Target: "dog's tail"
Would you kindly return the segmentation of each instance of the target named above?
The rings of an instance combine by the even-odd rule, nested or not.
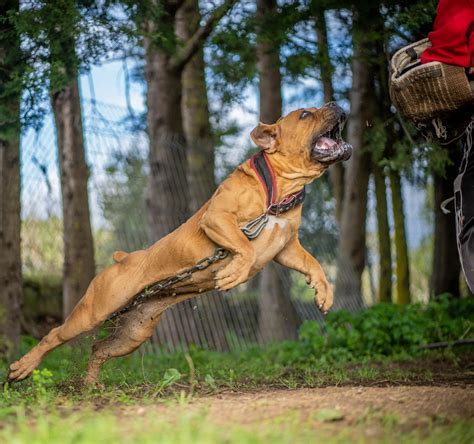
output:
[[[130,254],[124,251],[115,251],[112,255],[113,260],[117,263],[121,261]]]

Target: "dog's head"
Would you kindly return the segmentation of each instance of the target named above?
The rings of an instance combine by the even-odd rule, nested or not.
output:
[[[274,124],[266,124],[260,123],[251,133],[251,137],[254,143],[269,154],[273,154],[276,159],[285,160],[286,164],[293,165],[300,170],[306,170],[309,176],[318,176],[332,163],[350,158],[352,151],[352,146],[341,138],[342,131],[346,118],[344,111],[335,102],[331,102],[318,109],[314,108],[298,109],[281,118]]]

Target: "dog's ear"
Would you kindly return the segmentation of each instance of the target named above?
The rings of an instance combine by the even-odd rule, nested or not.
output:
[[[280,127],[276,124],[268,124],[260,123],[257,127],[253,129],[250,135],[254,143],[262,149],[269,153],[275,152],[278,148],[280,136]]]

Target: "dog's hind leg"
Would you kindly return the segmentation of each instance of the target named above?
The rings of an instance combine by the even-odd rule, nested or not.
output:
[[[193,293],[176,296],[168,296],[150,300],[142,304],[130,311],[120,316],[118,325],[110,336],[94,343],[92,353],[89,362],[86,376],[84,380],[85,384],[90,385],[97,384],[100,370],[103,364],[112,358],[124,356],[136,350],[142,344],[151,337],[158,321],[165,310],[169,307],[184,300],[191,298],[196,295]]]
[[[123,306],[143,288],[143,264],[146,257],[143,251],[138,251],[130,254],[121,262],[106,269],[94,278],[83,297],[62,325],[52,330],[29,352],[19,360],[11,365],[8,377],[9,381],[18,381],[26,378],[39,364],[45,355],[60,345],[83,333],[93,329],[105,320],[111,314]]]
[[[112,358],[121,357],[133,352],[152,336],[153,331],[163,311],[166,309],[160,301],[153,300],[142,304],[134,309],[120,316],[118,323],[109,337],[95,342],[92,348],[92,354],[89,361],[86,376],[84,380],[85,384],[89,385],[93,385],[97,383],[101,367],[107,361]]]

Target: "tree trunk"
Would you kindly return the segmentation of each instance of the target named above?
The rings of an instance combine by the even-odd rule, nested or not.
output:
[[[411,301],[410,290],[409,265],[408,249],[406,236],[405,223],[405,215],[403,205],[403,199],[400,174],[396,171],[390,171],[390,177],[392,196],[392,202],[394,217],[395,241],[396,265],[396,285],[397,291],[395,301],[400,304],[407,304]]]
[[[434,238],[433,265],[430,294],[432,298],[444,293],[449,293],[454,297],[459,297],[460,293],[460,277],[461,267],[458,257],[455,223],[455,214],[452,207],[450,214],[445,214],[441,211],[440,206],[443,201],[453,196],[453,183],[458,173],[458,167],[460,160],[461,151],[457,143],[448,146],[450,157],[453,162],[451,165],[447,165],[444,177],[435,173],[434,178]]]
[[[209,36],[217,22],[225,15],[235,2],[227,0],[219,7],[215,8],[201,27],[195,10],[198,3],[190,1],[178,12],[183,2],[155,0],[138,5],[137,27],[144,36],[147,90],[147,115],[149,142],[149,154],[150,174],[146,200],[148,211],[150,241],[153,242],[164,236],[186,221],[190,214],[190,199],[194,207],[202,196],[192,193],[196,197],[189,198],[188,173],[188,149],[183,124],[182,101],[183,71],[200,49],[205,39]],[[188,301],[167,311],[159,325],[158,335],[173,345],[180,343],[200,343],[200,328],[190,312],[193,308],[192,302]],[[186,91],[185,100],[190,100],[194,92],[201,101],[203,90],[193,91],[197,85],[205,90],[204,78],[201,65],[200,78]],[[180,15],[186,15],[186,11],[193,13],[192,22],[180,23]],[[190,178],[190,183],[197,189],[201,188],[194,183],[198,167],[193,166],[193,174]],[[195,125],[187,119],[186,124],[193,133],[188,139],[194,138]],[[196,31],[190,38],[186,38],[195,27]],[[202,60],[202,51],[194,62]],[[212,144],[206,148],[212,150]]]
[[[181,104],[183,123],[187,149],[188,180],[191,212],[195,212],[209,199],[216,189],[214,174],[214,145],[209,113],[203,49],[201,47],[186,65],[183,71],[182,80],[182,88],[183,94]],[[200,328],[206,337],[206,344],[202,344],[221,351],[229,349],[226,333],[229,329],[225,321],[225,313],[227,301],[219,292],[214,291],[200,297],[197,301],[184,302],[186,309],[182,314],[192,317],[198,324],[201,319],[195,319],[196,314],[205,315],[204,322],[213,327],[208,331],[207,325]],[[198,0],[186,0],[178,11],[176,18],[176,33],[182,42],[188,41],[198,28],[201,20]]]
[[[345,185],[343,206],[340,226],[338,268],[335,291],[335,306],[340,308],[357,309],[364,305],[361,290],[362,284],[361,277],[365,267],[366,253],[366,223],[367,197],[370,163],[370,157],[368,153],[363,151],[365,130],[368,122],[372,120],[374,115],[373,78],[372,67],[369,63],[372,45],[366,32],[365,14],[355,11],[353,18],[353,38],[352,87],[349,94],[351,109],[350,117],[347,126],[347,140],[353,145],[354,149],[345,171]]]
[[[169,57],[160,49],[149,42],[146,45],[146,66],[148,121],[150,175],[147,200],[149,222],[150,242],[154,242],[169,233],[185,221],[189,215],[186,149],[181,110],[181,72],[172,70],[169,66]]]
[[[169,66],[170,56],[162,49],[145,38],[148,121],[150,171],[147,200],[150,244],[165,236],[187,220],[189,216],[189,190],[187,178],[187,150],[181,109],[182,91],[182,70],[174,70]],[[201,346],[193,313],[193,301],[186,301],[167,310],[157,328],[157,334],[165,339],[167,344],[174,346],[193,343]]]
[[[392,302],[392,271],[391,248],[390,229],[388,217],[387,194],[386,180],[382,168],[374,163],[373,166],[373,174],[375,187],[377,222],[377,226],[379,253],[379,265],[378,302]]]
[[[260,283],[259,306],[259,338],[263,343],[278,342],[297,339],[297,334],[300,320],[292,303],[290,298],[291,280],[287,269],[275,263],[271,263],[261,272]]]
[[[214,192],[216,188],[214,173],[215,164],[214,157],[214,146],[213,135],[210,123],[203,49],[201,47],[185,67],[182,76],[182,107],[184,129],[187,145],[188,176],[191,212],[195,212]],[[184,42],[190,39],[198,28],[201,18],[198,0],[186,0],[178,12],[176,29],[178,37]]]
[[[332,76],[334,69],[330,59],[327,35],[327,27],[324,10],[318,6],[314,16],[318,47],[318,56],[321,81],[323,86],[324,102],[327,103],[334,100],[334,93],[332,83]],[[331,188],[335,198],[336,204],[335,211],[336,219],[340,224],[341,218],[343,197],[344,195],[344,166],[341,161],[329,167],[329,173]]]
[[[91,226],[87,183],[89,172],[86,162],[78,76],[78,63],[76,55],[76,40],[75,29],[77,12],[73,3],[68,3],[65,10],[58,8],[57,2],[47,0],[45,4],[53,18],[46,33],[49,39],[50,65],[50,98],[55,120],[60,174],[63,212],[64,269],[63,270],[63,313],[66,318],[84,294],[95,273],[93,240]],[[65,16],[57,24],[53,19],[60,15]]]
[[[84,294],[95,273],[93,240],[91,227],[87,184],[89,172],[85,159],[82,119],[78,81],[76,77],[71,83],[60,90],[51,94],[51,100],[56,126],[63,209],[64,247],[63,296],[63,313],[66,318]]]
[[[298,316],[290,298],[290,276],[288,270],[271,262],[261,273],[260,282],[259,309],[259,337],[263,343],[269,342],[296,339],[299,322]],[[279,48],[272,40],[271,32],[264,32],[269,29],[263,22],[276,13],[277,5],[276,0],[257,0],[257,17],[260,27],[257,40],[257,65],[259,76],[260,121],[264,123],[274,123],[282,114],[281,80],[280,67]]]
[[[150,145],[149,155],[150,173],[147,201],[151,241],[162,237],[184,222],[189,216],[189,200],[187,148],[183,126],[183,118],[181,108],[183,70],[200,49],[205,39],[209,36],[217,22],[223,17],[234,4],[236,0],[227,0],[220,6],[214,9],[205,22],[187,41],[180,42],[177,34],[179,30],[178,10],[182,2],[154,0],[138,6],[145,21],[138,19],[138,28],[144,36],[147,89],[147,116]]]
[[[20,40],[9,20],[2,20],[0,24],[0,95],[2,99],[0,106],[0,263],[0,358],[9,358],[18,351],[20,332],[20,304],[22,293],[20,236],[21,221],[20,216],[20,102],[21,91],[15,86],[15,75],[21,60]],[[0,7],[0,16],[4,18],[10,13],[16,13],[19,9],[19,0],[9,0],[2,3]]]
[[[382,124],[386,139],[382,152],[372,151],[373,173],[375,186],[377,221],[379,248],[379,263],[380,267],[379,276],[378,302],[392,302],[392,253],[387,201],[387,190],[386,175],[380,165],[380,160],[393,156],[394,143],[396,139],[393,124],[393,115],[391,111],[391,102],[388,87],[388,73],[386,63],[386,49],[388,41],[384,18],[378,10],[377,15],[373,17],[373,25],[375,32],[379,37],[374,43],[376,68],[375,73],[379,86],[379,96],[377,101],[378,115],[382,117]]]

